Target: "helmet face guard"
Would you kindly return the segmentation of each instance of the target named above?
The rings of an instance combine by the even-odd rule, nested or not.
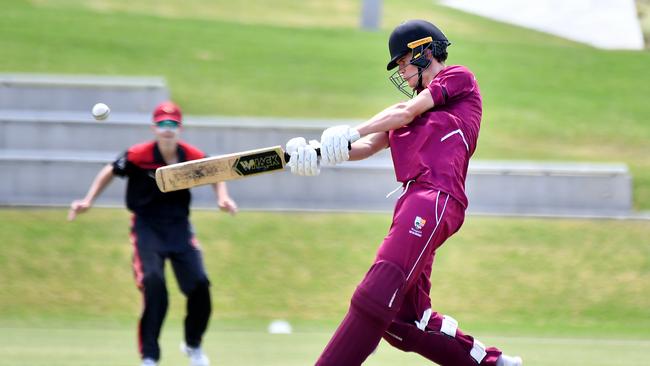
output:
[[[415,94],[415,90],[409,88],[407,79],[403,78],[398,69],[389,77],[389,79],[395,87],[409,98],[413,98]]]
[[[423,88],[422,81],[422,73],[431,65],[432,59],[427,57],[426,56],[426,50],[433,50],[433,42],[432,37],[427,37],[408,43],[408,47],[411,51],[412,56],[409,63],[417,67],[418,71],[417,75],[418,77],[418,85],[412,90],[408,84],[408,79],[405,79],[401,74],[399,68],[389,76],[389,80],[395,85],[398,90],[406,95],[410,98],[414,97],[417,91]],[[415,74],[408,77],[409,79],[415,75]]]

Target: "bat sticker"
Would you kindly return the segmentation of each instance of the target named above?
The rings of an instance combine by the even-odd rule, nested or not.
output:
[[[269,171],[283,169],[284,166],[282,160],[276,151],[269,151],[265,152],[243,156],[236,160],[233,168],[237,174],[243,176],[261,173]]]

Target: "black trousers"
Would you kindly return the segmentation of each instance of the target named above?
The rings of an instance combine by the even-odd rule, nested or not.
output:
[[[143,310],[140,318],[138,332],[139,350],[142,358],[160,359],[160,350],[158,340],[168,306],[168,294],[166,286],[164,266],[167,259],[170,261],[180,289],[187,299],[186,316],[184,321],[185,341],[189,346],[198,347],[206,330],[211,312],[211,302],[208,278],[204,267],[202,255],[188,219],[171,219],[151,218],[134,215],[131,230],[131,240],[134,246],[133,267],[136,283],[143,296]]]

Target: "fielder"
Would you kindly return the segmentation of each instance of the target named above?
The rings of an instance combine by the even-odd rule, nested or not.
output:
[[[424,20],[411,20],[397,26],[389,37],[390,60],[386,69],[399,68],[389,77],[395,86],[413,99],[389,107],[356,128],[337,126],[326,129],[321,136],[321,163],[327,165],[366,158],[383,149],[390,147],[397,180],[402,183],[402,191],[396,203],[392,224],[376,255],[375,261],[353,294],[349,310],[316,363],[320,366],[356,366],[362,364],[378,345],[382,337],[392,345],[406,352],[415,352],[442,366],[522,366],[521,358],[504,355],[499,349],[485,346],[478,340],[462,332],[454,318],[432,311],[430,296],[430,277],[436,249],[462,227],[468,202],[465,192],[465,183],[469,160],[476,148],[482,113],[482,100],[476,78],[465,66],[446,66],[448,39],[436,26]],[[307,144],[304,138],[295,138],[288,141],[286,151],[292,155],[289,164],[293,173],[299,175],[316,175],[320,172],[314,143]],[[354,143],[348,151],[348,142]]]
[[[126,201],[128,209],[133,213],[130,236],[134,251],[133,258],[133,269],[136,283],[143,296],[143,309],[139,323],[138,342],[143,366],[156,366],[160,357],[158,339],[168,307],[168,297],[164,272],[165,259],[169,259],[182,292],[187,298],[187,313],[184,323],[185,339],[180,348],[189,356],[191,366],[209,366],[209,360],[200,347],[203,335],[206,330],[211,312],[211,301],[208,278],[204,268],[202,255],[189,220],[190,193],[187,189],[163,194],[157,189],[154,174],[157,167],[206,157],[202,151],[191,145],[179,140],[182,123],[181,110],[172,102],[163,102],[154,109],[152,130],[156,140],[132,146],[111,164],[106,165],[97,175],[84,199],[72,202],[68,218],[73,221],[78,213],[86,212],[115,175],[128,178]],[[222,182],[213,185],[220,209],[234,214],[237,210],[236,204],[228,195],[226,184]]]

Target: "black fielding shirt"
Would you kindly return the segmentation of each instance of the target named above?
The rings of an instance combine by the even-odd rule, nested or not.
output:
[[[113,173],[119,177],[128,177],[126,197],[126,204],[129,210],[139,216],[164,219],[183,218],[189,217],[189,208],[191,200],[191,195],[188,189],[164,193],[159,190],[155,181],[155,170],[159,167],[166,165],[156,142],[151,141],[132,146],[113,162]],[[177,149],[178,161],[181,162],[203,158],[206,156],[200,149],[179,140]]]

